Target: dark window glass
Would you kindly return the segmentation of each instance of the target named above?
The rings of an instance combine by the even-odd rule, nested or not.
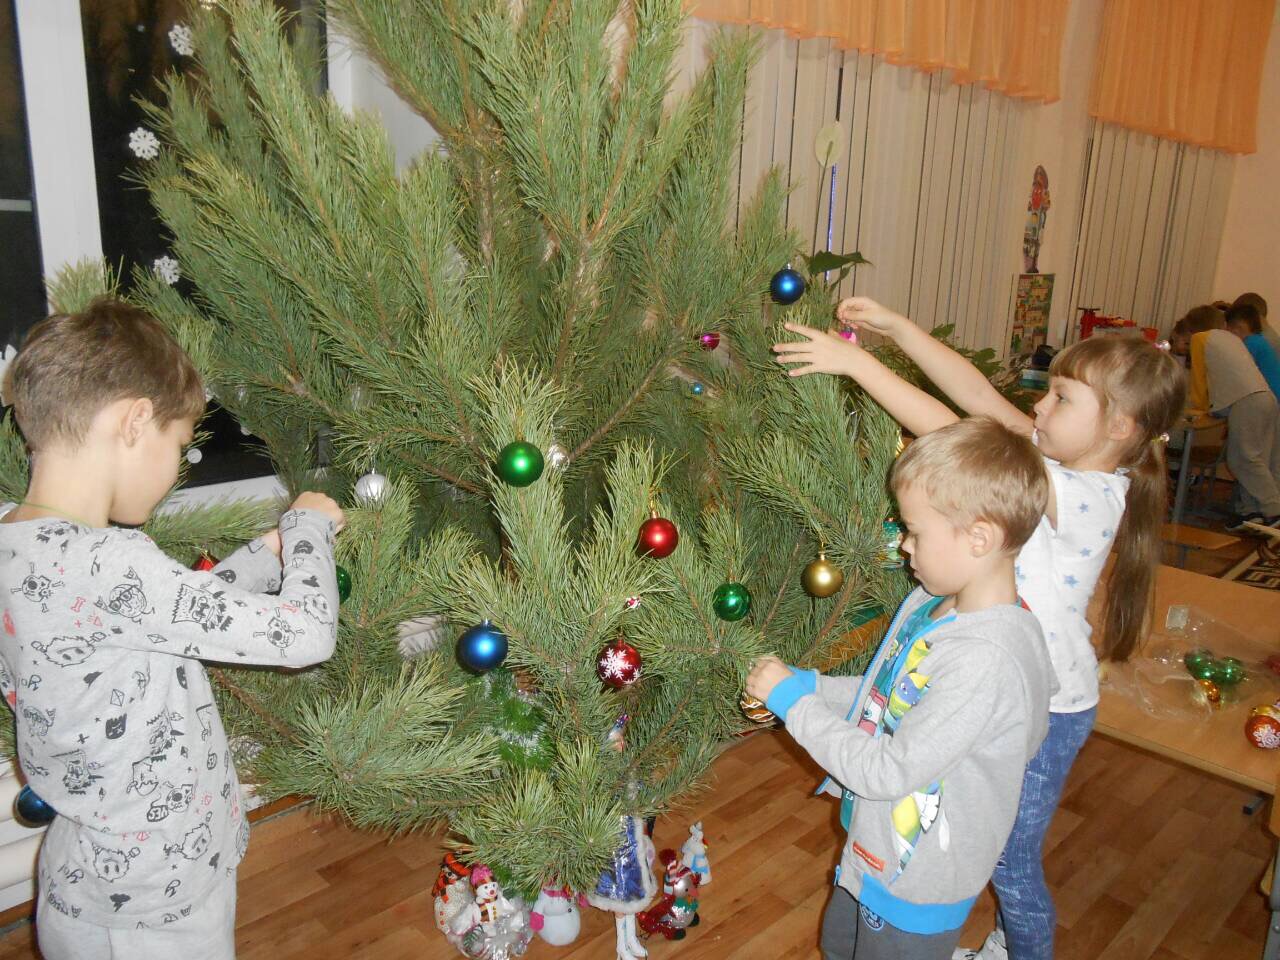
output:
[[[14,8],[12,0],[0,0],[0,252],[0,352],[8,345],[16,345],[29,326],[47,311],[43,287],[41,258],[35,217],[28,137]]]
[[[126,286],[135,264],[150,269],[158,258],[170,255],[169,240],[144,191],[127,175],[140,161],[130,147],[130,135],[147,123],[136,101],[160,99],[159,81],[171,70],[183,71],[191,61],[176,49],[169,33],[186,18],[187,0],[80,0],[103,251],[108,262],[119,267]],[[214,403],[202,428],[213,435],[201,447],[202,459],[190,469],[187,484],[191,486],[263,475],[272,469],[257,440],[243,435],[235,420]],[[288,15],[294,42],[305,46],[304,62],[314,64],[316,91],[324,90],[324,32],[319,0],[276,0],[276,5]]]

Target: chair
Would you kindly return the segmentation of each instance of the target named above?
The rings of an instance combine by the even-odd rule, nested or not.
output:
[[[1218,478],[1219,469],[1225,462],[1226,451],[1227,421],[1224,417],[1218,426],[1188,435],[1187,442],[1193,443],[1188,470],[1188,509],[1196,511],[1212,504],[1214,481]]]

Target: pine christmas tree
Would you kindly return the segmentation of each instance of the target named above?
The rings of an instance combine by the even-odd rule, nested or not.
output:
[[[352,508],[337,559],[354,577],[332,661],[301,673],[213,669],[227,727],[262,745],[246,771],[269,796],[304,793],[363,827],[406,829],[447,822],[468,859],[486,862],[526,895],[551,877],[590,890],[617,844],[620,815],[655,815],[700,785],[728,738],[751,725],[738,706],[751,661],[770,650],[799,665],[828,667],[851,631],[904,593],[903,575],[883,565],[886,476],[900,437],[893,422],[833,378],[786,378],[769,353],[783,318],[827,326],[831,305],[819,283],[786,311],[768,302],[769,277],[797,253],[780,223],[785,190],[769,175],[735,224],[734,167],[752,46],[741,34],[721,36],[687,97],[668,96],[683,18],[680,0],[329,0],[329,14],[443,141],[399,174],[382,127],[313,94],[264,0],[228,0],[212,11],[191,5],[195,66],[166,82],[163,100],[149,111],[162,148],[140,175],[172,237],[184,284],[139,272],[129,295],[164,320],[194,358],[218,400],[265,440],[290,491],[323,486]],[[270,522],[255,507],[235,505],[158,518],[151,527],[161,545],[192,560],[201,548],[219,550]],[[487,619],[509,640],[504,666],[477,675],[460,665],[453,641]],[[540,479],[515,487],[494,473],[501,450],[516,441],[535,445],[548,462]],[[620,639],[643,660],[639,680],[617,689],[597,676],[599,654]],[[661,560],[637,551],[637,532],[652,512],[675,523],[680,545]],[[53,290],[56,306],[71,310],[109,282],[98,269],[69,273]],[[845,576],[834,596],[816,600],[801,588],[801,571],[822,552]],[[406,657],[402,624],[435,615],[447,624],[445,643]],[[17,439],[7,426],[0,447],[6,496],[20,494],[25,477]],[[742,583],[752,598],[745,619],[718,617],[717,588]],[[353,501],[352,483],[373,469],[391,481],[382,497]]]

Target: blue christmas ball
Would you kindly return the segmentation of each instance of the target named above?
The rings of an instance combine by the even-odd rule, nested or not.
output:
[[[487,619],[463,632],[458,642],[458,658],[464,667],[478,673],[486,672],[501,665],[505,659],[508,651],[508,638]]]
[[[801,298],[805,290],[805,282],[801,274],[791,268],[787,267],[777,272],[772,278],[770,284],[770,293],[773,300],[777,303],[784,305],[791,305]]]
[[[22,823],[32,826],[41,826],[49,823],[56,817],[56,810],[33,791],[29,785],[23,785],[16,799],[14,808],[16,817]]]
[[[704,393],[705,389],[704,385],[700,382],[694,382],[692,383],[690,388],[693,395],[700,396]]]

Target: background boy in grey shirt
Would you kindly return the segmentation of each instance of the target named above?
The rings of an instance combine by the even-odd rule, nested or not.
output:
[[[211,572],[194,572],[163,554],[145,534],[109,524],[142,524],[176,480],[180,458],[205,404],[201,379],[180,347],[144,311],[104,299],[80,314],[50,317],[35,326],[7,371],[4,391],[32,451],[32,474],[26,500],[0,519],[0,691],[16,714],[19,762],[31,788],[57,811],[39,852],[37,934],[45,960],[109,958],[223,960],[234,956],[235,869],[249,841],[240,788],[202,659],[299,667],[325,660],[335,647],[338,602],[332,544],[344,515],[334,502],[321,494],[302,494],[274,532],[242,548]]]
[[[892,483],[906,530],[902,547],[921,586],[905,599],[864,678],[828,678],[765,657],[751,670],[746,689],[785,722],[789,733],[842,787],[842,821],[849,833],[823,925],[822,946],[827,960],[925,960],[950,958],[972,904],[989,879],[1014,822],[1025,767],[1047,733],[1049,701],[1056,684],[1038,621],[1017,599],[1013,559],[1042,517],[1049,486],[1041,457],[1031,442],[987,417],[956,422],[913,442],[895,464]]]

